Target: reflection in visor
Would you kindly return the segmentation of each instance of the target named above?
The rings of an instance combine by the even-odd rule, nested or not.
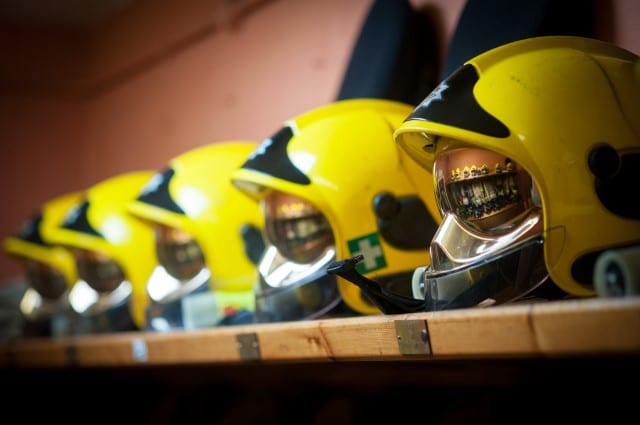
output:
[[[156,246],[156,252],[158,257],[158,261],[171,276],[178,280],[188,280],[197,276],[205,266],[204,254],[198,244],[191,235],[180,229],[175,228],[160,224],[156,224],[154,227]]]
[[[422,273],[416,273],[413,284],[414,288],[420,288],[424,299],[426,311],[430,311],[500,304],[516,300],[528,294],[545,281],[548,277],[548,272],[545,265],[543,255],[543,238],[539,236],[524,241],[501,253],[464,266],[457,269],[437,272],[430,267],[426,267]]]
[[[117,262],[107,255],[96,251],[92,251],[81,249],[74,249],[74,256],[76,261],[79,277],[87,283],[91,288],[100,293],[107,293],[113,291],[125,280],[125,276],[124,272]]]
[[[270,244],[267,248],[258,266],[259,282],[255,292],[256,296],[255,315],[257,322],[291,321],[316,318],[325,314],[336,306],[341,300],[335,276],[327,275],[326,266],[335,259],[335,244],[333,234],[328,221],[314,205],[298,197],[280,192],[271,192],[262,202],[266,225],[266,234]]]
[[[77,325],[77,332],[83,334],[112,332],[133,330],[137,328],[132,319],[129,302],[133,289],[132,285],[126,278],[124,272],[117,262],[105,254],[95,251],[80,249],[74,249],[74,254],[80,279],[73,286],[69,294],[69,301],[74,311],[80,315]]]
[[[69,284],[66,279],[63,273],[62,273],[54,267],[42,262],[29,259],[25,259],[24,263],[28,283],[44,300],[56,300],[63,296],[66,292]]]
[[[188,233],[182,230],[159,223],[155,223],[154,230],[156,249],[159,264],[155,268],[148,280],[146,290],[151,302],[145,312],[148,329],[158,331],[167,331],[173,329],[192,329],[213,326],[218,320],[214,295],[210,289],[210,282],[211,272],[206,266],[203,252],[194,238]],[[184,306],[197,304],[199,313],[194,320],[190,320],[189,309]]]
[[[24,263],[28,286],[20,301],[19,308],[24,317],[32,321],[53,318],[53,316],[66,310],[69,304],[67,299],[69,283],[67,281],[65,276],[56,268],[48,264],[36,260],[28,259],[24,259]],[[59,335],[67,331],[61,328],[68,326],[65,324],[60,326]]]
[[[341,300],[335,276],[328,275],[325,267],[335,259],[335,252],[333,248],[327,250],[314,264],[301,264],[293,262],[281,255],[274,245],[267,248],[259,267],[259,284],[255,291],[255,316],[257,322],[293,321],[316,318],[333,309]]]
[[[68,307],[68,302],[66,296],[67,292],[57,299],[48,299],[43,297],[33,288],[29,287],[25,291],[19,303],[20,312],[28,319],[34,321],[51,318],[55,314],[62,312]]]
[[[318,209],[306,200],[290,195],[279,192],[273,192],[266,197],[262,203],[266,224],[266,233],[272,244],[276,246],[282,255],[298,263],[307,263],[312,261],[324,252],[327,246],[334,245],[333,233],[328,221]]]
[[[431,265],[415,270],[412,285],[415,297],[424,298],[426,311],[501,304],[521,298],[542,284],[548,277],[543,254],[544,235],[542,230],[543,222],[542,210],[535,185],[529,174],[518,164],[507,157],[491,151],[475,148],[463,148],[440,152],[434,163],[434,174],[436,178],[436,196],[443,218],[441,225],[431,241],[430,252]]]
[[[253,319],[251,312],[255,301],[253,290],[241,291],[227,291],[213,290],[211,286],[211,274],[209,268],[204,268],[194,277],[185,281],[179,281],[169,274],[164,267],[157,265],[147,283],[147,293],[151,301],[147,307],[145,313],[147,329],[157,331],[167,331],[177,329],[195,329],[206,328],[223,324],[239,324],[250,323]]]
[[[131,315],[129,302],[132,292],[132,284],[125,279],[116,289],[108,293],[100,293],[91,288],[85,281],[79,280],[74,285],[69,294],[69,301],[73,309],[78,315],[74,325],[75,333],[80,334],[107,333],[113,332],[138,330]]]
[[[433,165],[436,178],[436,196],[443,214],[452,213],[468,227],[488,234],[500,234],[508,231],[518,224],[516,218],[529,208],[538,204],[531,178],[521,167],[509,158],[487,150],[470,148],[463,148],[440,154]]]
[[[154,269],[148,280],[146,289],[151,301],[158,303],[170,303],[200,288],[209,289],[210,276],[210,272],[208,268],[204,268],[191,279],[183,280],[179,280],[174,277],[162,266],[158,264]]]
[[[146,323],[149,330],[160,331],[167,331],[173,329],[193,329],[214,326],[218,320],[216,301],[214,293],[210,290],[209,283],[210,274],[208,269],[204,269],[195,277],[187,282],[181,282],[169,275],[163,267],[157,266],[151,276],[147,286],[147,290],[151,301],[145,311]],[[193,313],[189,306],[196,306],[197,313]]]
[[[152,302],[166,304],[174,301],[199,288],[204,287],[208,290],[211,273],[206,266],[203,253],[196,241],[185,231],[157,223],[154,228],[156,245],[156,251],[159,263],[152,273],[147,283],[146,290]]]
[[[69,296],[71,305],[76,312],[85,316],[91,316],[99,314],[121,305],[126,304],[132,292],[132,284],[124,279],[117,288],[110,292],[105,292],[101,293],[92,288],[85,280],[79,280],[74,285]]]
[[[227,292],[212,289],[211,272],[205,261],[204,254],[198,243],[190,234],[183,230],[156,223],[155,228],[156,251],[159,261],[147,282],[146,290],[151,302],[145,312],[146,323],[148,330],[163,331],[178,329],[200,329],[224,324],[247,324],[252,317],[247,309],[253,306],[254,296],[252,291],[233,291]]]

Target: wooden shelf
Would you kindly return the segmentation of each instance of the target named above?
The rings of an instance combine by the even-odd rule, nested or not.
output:
[[[480,309],[466,309],[437,312],[338,318],[310,321],[246,325],[167,333],[138,332],[45,339],[41,338],[15,340],[4,343],[0,356],[0,365],[4,367],[31,368],[104,367],[149,365],[156,366],[199,364],[246,364],[288,362],[325,362],[387,360],[427,361],[436,359],[557,357],[576,356],[640,355],[640,297],[604,299],[600,298],[517,304]]]

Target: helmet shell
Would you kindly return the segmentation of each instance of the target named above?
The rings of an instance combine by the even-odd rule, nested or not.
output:
[[[257,142],[238,140],[217,142],[188,151],[172,159],[166,172],[155,175],[135,200],[130,203],[129,210],[136,216],[184,230],[196,240],[203,251],[206,262],[210,270],[213,288],[226,291],[249,291],[255,282],[255,265],[245,251],[245,247],[241,236],[244,226],[248,224],[258,229],[263,227],[261,211],[255,203],[231,184],[231,175],[257,146]],[[163,191],[164,202],[159,196],[149,196],[150,192]]]
[[[150,180],[154,173],[145,170],[125,173],[108,178],[89,188],[82,202],[75,204],[67,213],[62,223],[48,231],[48,237],[55,243],[71,248],[80,248],[105,254],[117,262],[124,272],[126,278],[132,285],[132,295],[130,301],[131,316],[138,327],[144,328],[144,312],[147,302],[145,287],[146,280],[157,263],[154,246],[153,229],[149,224],[128,213],[127,204],[136,197],[144,185]]]
[[[3,245],[5,252],[19,261],[23,266],[27,287],[21,298],[19,305],[22,316],[30,322],[50,321],[50,331],[60,335],[70,331],[67,313],[70,312],[68,296],[70,290],[77,280],[78,274],[75,261],[71,252],[62,246],[54,244],[45,236],[47,229],[57,226],[61,221],[68,208],[82,199],[82,192],[78,191],[59,196],[44,203],[35,215],[24,222],[19,231],[5,239]],[[41,328],[37,327],[36,334],[40,335]],[[25,334],[32,333],[26,326]],[[49,331],[44,332],[49,336]]]
[[[82,200],[82,191],[76,191],[56,197],[44,203],[35,215],[23,223],[19,231],[5,239],[3,247],[6,253],[18,259],[22,258],[34,260],[45,264],[57,270],[64,275],[65,279],[70,287],[77,279],[77,272],[73,257],[67,249],[59,245],[53,244],[47,237],[48,229],[55,227],[61,222],[69,208]]]
[[[428,263],[427,234],[421,236],[424,243],[410,248],[396,246],[381,236],[373,206],[377,195],[390,192],[395,198],[412,197],[420,198],[434,218],[438,215],[432,190],[424,189],[425,198],[421,198],[415,182],[432,182],[428,171],[410,165],[411,161],[395,144],[392,137],[393,131],[412,110],[411,106],[398,102],[379,99],[349,99],[322,106],[302,114],[286,122],[281,130],[263,143],[233,175],[233,180],[237,187],[257,200],[263,199],[270,191],[278,191],[294,195],[310,202],[326,217],[333,231],[337,259],[345,259],[354,255],[353,244],[373,235],[379,242],[383,259],[382,266],[363,272],[368,278],[375,279],[409,270]],[[361,314],[380,314],[379,309],[365,299],[357,286],[338,277],[338,285],[341,297],[352,309]],[[411,228],[412,223],[407,223],[405,229]]]
[[[592,279],[595,258],[606,249],[640,242],[640,214],[631,208],[630,196],[637,190],[629,178],[640,163],[640,67],[637,55],[609,43],[587,38],[568,36],[545,36],[516,41],[488,51],[471,59],[445,80],[419,104],[394,133],[397,143],[426,170],[432,170],[435,159],[440,153],[459,148],[472,147],[487,149],[508,157],[525,168],[537,186],[542,204],[545,237],[544,259],[552,280],[566,292],[580,296],[595,295]]]

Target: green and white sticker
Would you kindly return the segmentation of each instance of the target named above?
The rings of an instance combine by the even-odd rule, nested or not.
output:
[[[362,237],[348,241],[348,246],[351,256],[362,254],[364,258],[356,266],[357,271],[363,274],[371,272],[386,267],[387,264],[384,255],[377,233],[373,233]]]

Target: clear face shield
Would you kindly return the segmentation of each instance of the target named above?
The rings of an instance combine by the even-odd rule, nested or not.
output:
[[[442,152],[436,159],[434,165],[434,176],[436,180],[436,197],[442,214],[443,220],[430,245],[430,265],[416,270],[412,280],[413,296],[424,300],[427,311],[500,304],[523,297],[544,282],[548,276],[543,255],[544,238],[541,205],[537,190],[530,175],[520,166],[506,157],[490,151],[476,148],[465,148]]]
[[[256,296],[256,322],[292,321],[316,318],[328,312],[341,301],[336,277],[326,274],[326,266],[335,259],[335,243],[332,230],[326,217],[311,203],[295,196],[278,192],[273,192],[260,201],[265,219],[265,227],[268,244],[258,267],[259,281],[255,290]]]
[[[72,250],[76,263],[79,279],[74,285],[69,295],[69,301],[74,311],[84,319],[79,326],[79,333],[125,331],[132,330],[136,328],[131,315],[129,304],[132,292],[132,284],[126,279],[124,271],[116,261],[108,255],[97,251],[76,248]]]

